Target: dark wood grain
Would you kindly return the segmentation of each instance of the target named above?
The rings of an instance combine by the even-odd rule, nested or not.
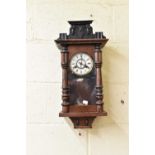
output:
[[[63,46],[61,53],[61,58],[62,74],[62,102],[63,100],[62,105],[62,112],[65,113],[69,112],[69,92],[68,77],[68,53],[67,46]]]
[[[103,32],[99,32],[93,33],[92,27],[87,24],[92,24],[92,21],[71,21],[70,23],[72,27],[70,29],[70,34],[62,33],[60,34],[58,39],[55,41],[58,47],[61,51],[61,55],[62,77],[62,110],[59,114],[60,117],[69,117],[73,123],[75,128],[91,128],[94,120],[97,116],[107,116],[107,112],[104,111],[103,102],[103,95],[102,86],[103,88],[101,68],[102,64],[102,57],[101,48],[104,47],[108,40],[103,34]],[[72,58],[76,53],[85,53],[89,55],[93,60],[94,64],[93,68],[90,73],[84,76],[80,76],[76,75],[70,69],[69,65]],[[84,105],[82,101],[88,101],[88,105]]]

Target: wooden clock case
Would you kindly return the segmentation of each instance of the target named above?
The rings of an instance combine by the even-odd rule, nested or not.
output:
[[[62,77],[62,110],[59,114],[60,117],[69,117],[73,123],[75,128],[92,128],[92,124],[94,119],[98,116],[106,116],[107,114],[103,107],[103,102],[102,79],[101,69],[102,63],[102,53],[101,48],[103,48],[108,40],[103,34],[103,32],[99,32],[93,33],[93,30],[91,26],[92,20],[88,20],[84,21],[68,21],[71,26],[69,36],[65,33],[60,33],[59,38],[55,41],[58,47],[61,51],[61,55]],[[70,71],[69,63],[72,57],[79,52],[84,52],[89,55],[93,59],[94,63],[94,67],[92,71],[87,75],[81,77],[74,74]],[[81,104],[83,99],[88,101],[88,105]]]

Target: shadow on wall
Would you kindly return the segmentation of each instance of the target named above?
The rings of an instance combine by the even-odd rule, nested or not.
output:
[[[125,73],[124,75],[124,70],[128,70],[127,66],[128,60],[128,47],[124,48],[125,47],[119,47],[119,45],[114,45],[110,46],[105,46],[102,52],[102,58],[103,62],[102,71],[103,82],[121,83],[124,82],[124,79],[127,83],[128,79],[128,77]],[[124,78],[121,78],[122,77]]]
[[[128,51],[124,51],[127,50],[128,50],[128,48],[124,49],[121,46],[121,48],[116,45],[111,45],[113,46],[105,46],[102,52],[103,52],[102,57],[103,64],[102,69],[103,86],[104,100],[104,110],[108,112],[108,116],[106,117],[98,117],[93,124],[100,128],[105,123],[116,123],[117,125],[118,120],[114,118],[113,120],[113,117],[114,116],[111,112],[117,113],[119,115],[118,118],[122,117],[122,115],[125,118],[129,117],[124,115],[129,115],[123,111],[127,111],[128,95]]]
[[[108,81],[109,81],[110,73],[109,73],[112,67],[113,67],[111,63],[112,59],[111,61],[112,58],[117,58],[115,59],[119,58],[120,55],[115,51],[115,48],[109,46],[105,46],[103,50],[102,48],[102,74],[103,88],[103,92],[104,96],[103,94],[104,107],[105,111],[107,111],[108,112],[108,116],[109,116],[109,111],[110,113],[109,107],[110,101],[110,97],[109,93],[110,93]],[[104,122],[104,119],[102,118],[97,119],[101,121]]]

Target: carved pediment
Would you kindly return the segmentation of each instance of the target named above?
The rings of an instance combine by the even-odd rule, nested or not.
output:
[[[68,22],[71,26],[69,31],[69,35],[68,35],[65,33],[61,33],[59,37],[59,39],[91,39],[89,38],[93,39],[96,38],[101,39],[106,37],[103,34],[103,32],[97,32],[93,33],[93,29],[90,24],[94,21],[90,20],[86,20],[84,21],[68,21]]]
[[[90,25],[92,23],[91,19],[90,21],[69,21],[69,24],[71,24],[70,31],[68,37],[69,38],[73,39],[76,38],[81,38],[79,39],[84,38],[94,38],[93,29]]]

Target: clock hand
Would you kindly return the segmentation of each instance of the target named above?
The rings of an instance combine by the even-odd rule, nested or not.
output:
[[[85,63],[85,67],[89,69],[89,65],[88,67]]]
[[[83,63],[82,64],[82,60],[81,58],[80,67],[82,67]]]
[[[74,68],[78,68],[77,62],[75,66],[72,67]]]

